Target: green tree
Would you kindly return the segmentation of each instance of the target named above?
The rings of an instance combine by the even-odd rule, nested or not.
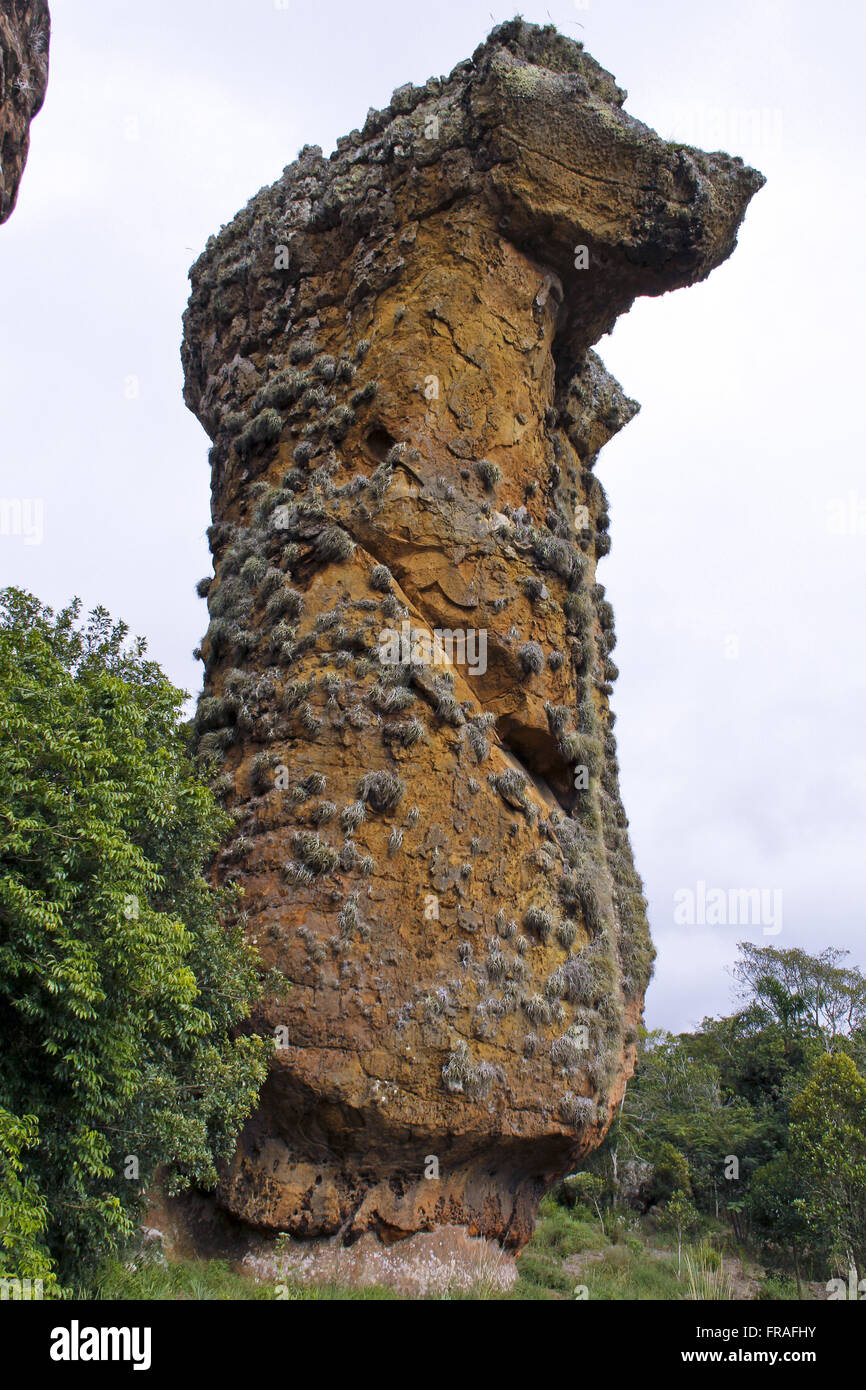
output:
[[[866,1270],[866,1082],[849,1056],[842,1053],[822,1056],[802,1092],[791,1101],[790,1162],[799,1180],[801,1193],[795,1203],[815,1241],[826,1248],[831,1264],[846,1276],[852,1265],[860,1272]]]
[[[801,1294],[801,1273],[802,1253],[810,1244],[809,1224],[798,1205],[798,1200],[803,1189],[801,1179],[788,1152],[783,1152],[755,1172],[747,1194],[742,1205],[754,1231],[764,1243],[780,1256],[783,1263],[793,1268],[797,1284],[798,1298]]]
[[[582,1171],[572,1176],[569,1182],[576,1200],[594,1208],[603,1231],[604,1229],[604,1218],[602,1204],[605,1194],[605,1182],[601,1176],[587,1171]]]
[[[204,868],[231,825],[190,761],[182,715],[184,696],[102,608],[81,625],[78,602],[56,615],[23,591],[0,593],[0,1032],[0,1218],[4,1272],[14,1276],[49,1255],[64,1278],[133,1235],[147,1185],[160,1167],[172,1192],[191,1181],[210,1187],[253,1105],[267,1067],[269,1043],[239,1028],[261,990],[256,958],[246,947],[230,893],[212,887]]]
[[[677,1241],[677,1276],[680,1277],[681,1271],[682,1241],[684,1236],[695,1229],[698,1223],[698,1213],[688,1194],[679,1188],[670,1198],[664,1209],[665,1220],[675,1232]]]
[[[59,1291],[55,1274],[44,1244],[49,1218],[45,1203],[31,1178],[23,1176],[22,1151],[37,1143],[38,1123],[34,1116],[17,1117],[0,1108],[0,1277],[41,1279],[44,1285],[43,1294],[51,1295]]]
[[[743,1170],[748,1168],[747,1156],[753,1147],[758,1126],[752,1108],[744,1098],[729,1094],[722,1085],[718,1065],[704,1057],[693,1035],[674,1036],[661,1032],[647,1035],[641,1049],[636,1076],[626,1093],[620,1116],[620,1142],[627,1155],[652,1163],[655,1175],[655,1200],[665,1199],[675,1187],[690,1187],[702,1206],[717,1205],[720,1195],[733,1194],[734,1189],[724,1183],[725,1159],[732,1154],[740,1157]]]
[[[836,1043],[866,1023],[866,978],[859,969],[843,963],[850,952],[829,946],[816,957],[797,947],[783,949],[771,946],[761,947],[748,942],[739,942],[740,958],[732,970],[741,994],[764,1019],[779,1026],[789,1049],[796,1038],[808,1035],[818,1039],[826,1051],[833,1051]]]

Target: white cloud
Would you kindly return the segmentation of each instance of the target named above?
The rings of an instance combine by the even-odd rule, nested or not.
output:
[[[624,790],[639,867],[647,882],[660,958],[647,1009],[651,1025],[684,1026],[730,1005],[724,965],[734,958],[737,932],[685,931],[671,926],[672,892],[701,878],[725,885],[785,886],[785,943],[848,945],[866,963],[861,871],[864,836],[863,625],[866,535],[833,536],[826,527],[827,501],[858,489],[865,497],[861,365],[863,186],[855,177],[863,145],[862,14],[853,7],[831,25],[803,1],[741,0],[716,8],[673,0],[662,11],[639,0],[592,0],[589,6],[529,4],[524,16],[579,37],[630,91],[629,111],[679,138],[700,140],[720,117],[770,181],[753,202],[734,257],[702,286],[636,305],[598,349],[643,412],[603,453],[598,471],[611,497],[613,552],[600,571],[617,612],[619,682],[614,699]],[[281,11],[269,0],[149,0],[149,4],[55,0],[51,78],[15,215],[0,232],[5,297],[0,379],[3,383],[4,493],[45,498],[44,544],[0,543],[1,575],[58,604],[76,592],[126,618],[177,682],[195,690],[201,676],[190,655],[205,621],[192,585],[211,567],[203,534],[210,518],[206,438],[182,404],[178,354],[188,266],[217,229],[308,142],[332,146],[400,83],[450,71],[490,29],[490,2],[320,4],[297,0]],[[725,635],[740,636],[740,659],[725,659]],[[124,398],[126,376],[139,378],[139,398]],[[780,112],[750,125],[742,113]]]

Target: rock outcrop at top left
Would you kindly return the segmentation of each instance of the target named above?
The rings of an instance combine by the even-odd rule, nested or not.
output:
[[[30,123],[43,104],[48,78],[50,19],[47,0],[4,0],[0,13],[0,223],[8,219],[15,206],[29,147]]]
[[[591,348],[638,295],[655,295],[702,280],[731,253],[745,208],[763,178],[736,158],[670,145],[622,109],[626,93],[576,42],[517,20],[501,26],[448,77],[400,88],[327,158],[310,146],[210,241],[194,268],[183,346],[186,400],[211,437],[213,576],[199,584],[211,617],[201,648],[206,678],[197,714],[198,747],[238,825],[215,871],[242,884],[248,935],[290,988],[262,1004],[254,1024],[278,1040],[269,1080],[222,1181],[218,1201],[252,1227],[306,1237],[376,1231],[388,1240],[450,1222],[519,1247],[530,1234],[540,1195],[601,1140],[629,1075],[653,953],[619,785],[611,695],[615,678],[613,613],[596,569],[610,548],[608,502],[593,469],[600,449],[637,411]]]

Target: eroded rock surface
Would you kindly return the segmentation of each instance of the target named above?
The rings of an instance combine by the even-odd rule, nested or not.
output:
[[[30,123],[43,104],[48,77],[50,20],[47,0],[5,0],[0,9],[0,224],[7,219],[14,208],[29,146]]]
[[[201,755],[221,765],[217,784],[241,822],[218,870],[244,884],[250,938],[292,985],[286,1000],[269,999],[255,1022],[281,1042],[257,1113],[247,1125],[219,1195],[228,1211],[263,1230],[350,1238],[371,1230],[388,1240],[451,1223],[519,1247],[530,1233],[539,1196],[601,1139],[633,1066],[636,1033],[653,954],[619,791],[610,697],[615,676],[613,618],[595,567],[609,548],[607,499],[592,471],[599,449],[636,411],[590,347],[635,299],[699,281],[731,253],[744,209],[763,178],[734,158],[671,146],[622,110],[625,92],[577,43],[518,20],[501,26],[450,77],[400,89],[327,159],[311,146],[212,240],[194,267],[183,349],[187,402],[212,437],[214,579],[201,582],[212,617],[202,648],[207,678],[197,717]],[[435,629],[452,661],[430,660]]]

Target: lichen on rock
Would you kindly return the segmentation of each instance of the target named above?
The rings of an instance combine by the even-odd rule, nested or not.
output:
[[[635,299],[699,281],[730,254],[747,204],[763,178],[736,158],[674,147],[622,110],[625,94],[577,42],[517,20],[502,25],[448,77],[402,88],[327,158],[311,146],[209,243],[194,267],[184,337],[185,399],[211,436],[214,578],[200,585],[212,616],[201,649],[207,673],[197,721],[199,746],[239,824],[217,870],[244,885],[248,930],[266,961],[292,983],[286,998],[264,1000],[254,1024],[279,1039],[271,1074],[218,1192],[223,1206],[253,1227],[304,1237],[379,1233],[387,1241],[450,1223],[518,1247],[529,1237],[540,1195],[601,1140],[629,1076],[653,951],[619,789],[610,697],[615,676],[613,615],[595,568],[609,548],[607,497],[593,470],[599,450],[637,411],[591,348]]]

